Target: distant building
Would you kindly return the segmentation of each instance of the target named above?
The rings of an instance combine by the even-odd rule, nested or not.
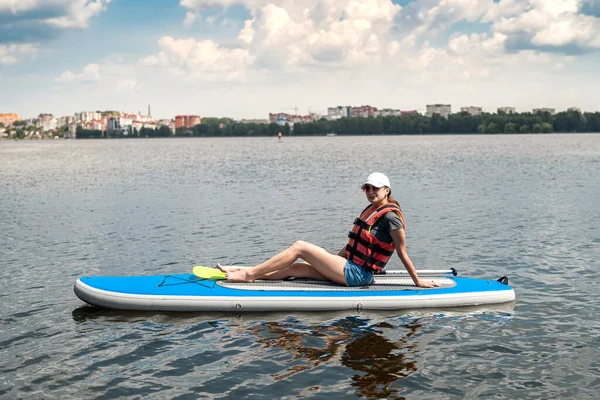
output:
[[[41,121],[39,126],[41,127],[43,132],[52,131],[58,128],[58,119],[57,119],[53,117],[48,119],[44,119]]]
[[[74,114],[75,121],[83,123],[85,123],[89,121],[98,120],[102,119],[102,113],[98,112],[90,111],[86,111],[82,112],[78,112]]]
[[[313,119],[313,121],[318,121],[326,117],[321,114],[322,113],[316,112],[310,112],[309,114]]]
[[[451,114],[451,105],[447,104],[434,104],[432,105],[426,105],[426,111],[425,115],[431,118],[434,114],[438,114],[443,117],[446,118]]]
[[[499,107],[497,110],[498,113],[502,112],[506,114],[512,114],[516,113],[516,111],[515,107]]]
[[[8,126],[12,125],[15,121],[20,121],[22,117],[18,114],[14,113],[3,113],[5,114],[0,114],[0,123],[4,124],[4,126]]]
[[[102,121],[103,120],[91,120],[84,123],[84,125],[85,129],[92,130],[98,130],[103,131],[104,129],[104,125]]]
[[[400,114],[403,115],[417,115],[420,113],[416,110],[407,110],[405,111],[401,111]]]
[[[338,119],[344,117],[349,117],[351,108],[350,106],[338,106],[334,107],[328,107],[327,110],[327,119],[333,120]]]
[[[251,123],[258,124],[268,124],[271,122],[267,119],[243,119],[238,122],[243,123],[249,124]]]
[[[308,115],[304,116],[284,113],[269,113],[269,122],[277,123],[281,125],[285,125],[285,123],[291,124],[298,123],[306,123],[315,121],[313,115]]]
[[[355,107],[351,107],[350,112],[350,117],[361,117],[365,118],[370,117],[374,117],[377,110],[377,109],[378,108],[367,105],[365,106]]]
[[[57,118],[57,123],[58,127],[62,127],[69,126],[73,121],[74,123],[74,117],[70,116],[65,116]]]
[[[132,130],[137,130],[138,132],[143,128],[145,127],[144,123],[140,121],[133,121],[132,126],[131,124]]]
[[[107,121],[107,130],[110,131],[117,131],[121,129],[120,120],[120,118],[116,117],[110,117]]]
[[[38,115],[38,120],[42,121],[46,120],[50,120],[55,117],[52,114],[48,113],[42,113]]]
[[[374,116],[376,117],[381,116],[399,116],[401,115],[401,111],[397,109],[379,109],[374,112]]]
[[[201,124],[201,120],[200,116],[196,115],[177,115],[175,118],[175,129],[182,128],[192,128],[197,125]]]
[[[170,130],[172,134],[175,132],[175,124],[173,120],[167,119],[162,119],[157,122],[157,125],[158,127],[163,126],[167,126]]]
[[[481,115],[483,111],[482,107],[473,106],[469,106],[467,107],[463,107],[461,108],[461,112],[466,112],[474,116]]]
[[[53,116],[52,114],[42,113],[37,118],[33,124],[34,125],[39,128],[44,132],[55,130],[58,126],[58,119]]]
[[[64,139],[76,139],[77,125],[77,123],[73,121],[68,125],[68,130],[63,134]]]
[[[533,114],[535,114],[539,112],[547,112],[554,116],[555,112],[555,109],[553,108],[534,108],[532,111]]]
[[[577,112],[581,113],[581,108],[577,107],[570,107],[566,110],[568,111]]]

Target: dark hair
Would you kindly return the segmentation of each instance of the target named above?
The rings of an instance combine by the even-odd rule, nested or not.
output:
[[[392,197],[391,189],[387,188],[391,191],[389,191],[387,197],[388,201],[394,203],[400,207],[400,206],[399,202]]]
[[[396,204],[400,210],[400,216],[399,214],[402,224],[403,228],[406,229],[406,221],[405,221],[401,207],[398,201],[393,198],[391,194],[391,188],[387,196],[388,201]]]

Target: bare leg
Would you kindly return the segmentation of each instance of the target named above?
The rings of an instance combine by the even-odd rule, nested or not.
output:
[[[303,278],[310,278],[323,281],[328,281],[329,279],[315,269],[309,264],[305,262],[295,262],[290,266],[286,268],[273,272],[268,273],[257,277],[257,279],[276,280],[280,280],[285,279],[290,277]]]
[[[317,246],[303,241],[297,241],[292,246],[263,263],[253,267],[240,269],[236,271],[230,271],[226,272],[228,279],[232,281],[251,282],[261,276],[265,276],[271,273],[291,267],[295,262],[299,258],[307,262],[317,272],[325,278],[340,284],[346,285],[344,270],[346,259],[337,255],[332,254]],[[306,275],[310,273],[306,267],[302,266],[303,271]]]

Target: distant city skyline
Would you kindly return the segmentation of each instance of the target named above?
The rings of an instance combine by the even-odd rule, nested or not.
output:
[[[551,107],[534,107],[530,109],[520,109],[510,106],[504,106],[491,110],[475,105],[455,107],[450,104],[427,104],[422,108],[403,109],[387,107],[385,108],[375,106],[368,104],[362,105],[348,105],[340,106],[338,105],[332,108],[346,108],[350,109],[367,108],[372,108],[377,111],[373,114],[365,113],[358,113],[354,115],[335,115],[339,117],[345,116],[349,117],[356,116],[368,117],[366,116],[388,116],[403,115],[415,113],[431,117],[435,113],[445,116],[462,112],[466,112],[473,115],[478,115],[482,113],[488,113],[492,114],[500,112],[509,113],[535,113],[539,111],[546,111],[552,114],[563,111],[596,112],[600,110],[583,110],[579,107],[573,106],[562,109],[558,109]],[[324,117],[331,116],[332,105],[324,107],[324,111],[316,112],[312,111],[302,112],[298,108],[294,108],[293,111],[267,112],[267,115],[254,116],[249,118],[234,118],[228,115],[202,115],[199,113],[178,113],[174,115],[158,117],[156,118],[149,112],[145,112],[140,110],[130,113],[126,110],[118,110],[114,108],[110,108],[105,110],[97,109],[83,111],[79,110],[69,114],[58,115],[44,112],[34,113],[35,115],[27,116],[12,112],[4,114],[0,112],[0,115],[14,114],[18,116],[17,120],[29,120],[38,118],[45,115],[52,116],[56,118],[75,116],[76,121],[78,114],[115,112],[140,116],[149,116],[157,120],[167,119],[175,120],[177,116],[197,116],[201,118],[211,117],[222,118],[232,118],[236,120],[268,120],[272,114],[283,114],[303,116],[314,115],[320,115]],[[148,111],[150,111],[150,105],[148,105]],[[442,109],[438,108],[442,105]]]
[[[454,113],[465,107],[479,107],[491,113],[502,107],[515,107],[517,113],[545,107],[563,111],[575,106],[584,111],[600,111],[600,73],[600,0],[419,0],[308,0],[298,3],[282,0],[148,0],[142,3],[131,0],[55,0],[51,2],[36,0],[19,2],[0,0],[0,113],[19,113],[24,120],[46,112],[62,117],[83,111],[118,110],[144,113],[150,103],[155,118],[172,118],[178,114],[196,114],[204,117],[267,118],[269,113],[327,113],[328,106],[369,105],[379,108],[425,111],[426,104],[450,104]]]

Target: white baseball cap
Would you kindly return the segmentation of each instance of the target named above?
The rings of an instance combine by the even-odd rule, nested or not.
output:
[[[375,187],[380,188],[384,186],[391,188],[390,182],[387,176],[382,173],[378,172],[374,172],[369,175],[363,185],[369,184]]]

